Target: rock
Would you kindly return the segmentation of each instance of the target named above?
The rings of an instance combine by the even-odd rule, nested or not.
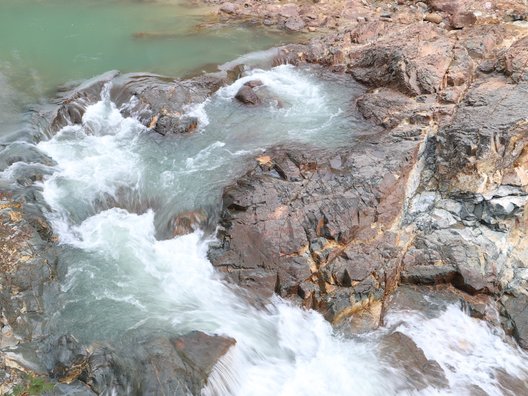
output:
[[[502,46],[505,38],[514,34],[507,26],[501,25],[476,25],[469,29],[465,29],[456,32],[459,39],[460,45],[464,46],[467,50],[469,55],[474,59],[488,59],[496,61],[497,53],[502,50]]]
[[[387,22],[379,21],[375,21],[373,22],[369,22],[364,24],[360,24],[351,29],[350,33],[350,39],[352,43],[361,44],[374,41],[380,37],[387,33],[388,27]]]
[[[427,265],[428,261],[419,261],[421,259],[418,257],[426,252],[418,251],[416,256],[406,255],[405,270],[401,272],[401,282],[404,284],[431,285],[436,285],[449,283],[452,284],[459,284],[461,281],[459,272],[452,265]],[[417,265],[417,261],[423,264],[424,265]],[[413,259],[413,263],[408,262]]]
[[[453,87],[462,86],[465,88],[472,82],[475,69],[475,65],[466,48],[462,47],[455,47],[453,50],[453,58],[446,75],[446,80],[447,86]]]
[[[228,2],[226,2],[221,5],[219,10],[224,13],[229,14],[235,14],[237,10],[236,6],[232,3]]]
[[[104,86],[118,75],[118,71],[111,71],[86,81],[78,87],[63,87],[59,93],[59,98],[61,105],[51,112],[48,116],[50,120],[49,125],[50,132],[55,132],[67,125],[80,124],[86,108],[90,105],[100,100],[100,94]]]
[[[192,131],[197,127],[197,118],[184,115],[189,104],[200,103],[225,84],[233,81],[233,76],[240,72],[235,66],[234,70],[226,70],[212,74],[205,74],[188,80],[180,81],[158,75],[133,73],[121,75],[116,72],[108,72],[76,87],[65,89],[57,99],[59,105],[53,110],[45,109],[42,115],[49,120],[48,135],[52,135],[64,126],[80,122],[86,107],[99,101],[101,97],[101,91],[106,83],[112,82],[110,97],[124,117],[135,116],[145,127],[152,128],[157,127],[159,134],[176,133],[184,133]]]
[[[427,3],[432,10],[438,11],[445,12],[449,14],[453,14],[463,7],[463,0],[426,0]]]
[[[513,335],[521,347],[528,349],[528,315],[526,315],[528,307],[528,296],[521,294],[515,295],[504,295],[500,301],[504,308],[506,316],[512,321],[513,327]]]
[[[518,40],[499,56],[497,64],[497,70],[502,72],[510,78],[513,82],[528,81],[528,36]]]
[[[348,69],[355,79],[372,87],[391,87],[412,95],[417,95],[438,92],[443,86],[443,78],[449,66],[452,56],[452,46],[451,38],[447,37],[444,32],[439,31],[427,25],[412,25],[397,32],[391,33],[376,41],[374,45],[359,49],[349,54],[350,60]],[[424,39],[418,43],[414,42],[413,38],[419,36]]]
[[[295,18],[299,17],[299,7],[295,4],[291,3],[280,6],[278,14],[285,18]]]
[[[451,16],[450,21],[451,27],[455,29],[461,29],[475,24],[477,20],[477,17],[471,12],[458,12]]]
[[[175,395],[199,394],[207,383],[215,365],[235,344],[234,339],[193,331],[183,336],[175,338],[155,337],[139,345],[139,364],[142,368],[140,372],[142,378],[141,385],[141,394],[154,394],[161,393]]]
[[[417,236],[406,254],[402,276],[403,281],[424,283],[449,282],[457,287],[470,293],[497,293],[503,288],[525,289],[523,281],[516,277],[516,269],[526,257],[527,247],[524,241],[525,227],[520,220],[526,198],[525,162],[519,157],[528,143],[524,135],[524,121],[528,116],[526,109],[518,101],[527,93],[528,86],[522,81],[513,87],[504,77],[492,75],[484,77],[469,89],[450,123],[439,129],[438,134],[429,140],[430,148],[426,148],[421,186],[429,192],[436,191],[436,197],[431,206],[407,214],[406,224],[414,224],[417,230]],[[413,201],[421,200],[419,193]]]
[[[441,106],[436,105],[436,100],[432,97],[423,97],[423,103],[417,102],[405,95],[392,89],[381,88],[372,92],[366,93],[357,100],[357,107],[361,114],[367,119],[390,130],[403,122],[414,124],[428,124],[433,118],[436,112],[440,111]]]
[[[59,382],[69,384],[78,379],[78,378],[87,367],[88,363],[88,353],[73,336],[63,335],[58,339],[57,343],[53,348],[51,352],[53,357],[54,366],[51,372],[52,377],[56,378]]]
[[[339,160],[320,151],[306,150],[280,150],[267,153],[267,158],[224,191],[221,224],[220,245],[209,248],[209,256],[214,266],[230,275],[228,279],[257,292],[264,298],[275,292],[282,296],[296,300],[301,299],[303,305],[320,310],[328,320],[336,323],[348,316],[366,309],[383,299],[385,292],[393,287],[401,257],[396,236],[389,232],[378,234],[378,229],[389,226],[400,213],[403,194],[402,187],[408,171],[409,160],[413,158],[416,142],[394,139],[391,144],[371,145],[367,139],[364,143],[339,152]],[[383,166],[384,172],[373,172],[377,166]]]
[[[188,234],[193,232],[202,227],[206,225],[208,217],[206,212],[203,210],[196,210],[192,211],[184,212],[179,214],[170,222],[169,229],[172,230],[172,237]]]
[[[85,363],[78,364],[73,368],[79,370],[81,367],[83,370],[79,379],[86,384],[97,394],[108,394],[112,393],[123,394],[130,393],[140,388],[142,382],[134,366],[134,363],[123,359],[116,353],[112,347],[102,344],[95,344],[88,347],[89,357]]]
[[[208,335],[198,331],[194,331],[179,337],[170,338],[159,336],[138,342],[135,349],[132,353],[133,359],[123,359],[109,346],[102,344],[94,344],[87,348],[82,347],[72,337],[61,337],[52,352],[56,363],[52,373],[62,383],[67,384],[81,382],[86,384],[95,394],[105,394],[116,392],[120,394],[143,393],[151,394],[160,392],[173,395],[199,394],[205,385],[216,364],[235,343],[234,339],[213,335]]]
[[[293,31],[300,31],[305,28],[305,24],[303,20],[299,17],[291,17],[286,21],[285,26],[288,30]]]
[[[247,82],[243,85],[251,88],[255,88],[263,85],[263,82],[260,80],[251,80]]]
[[[243,85],[236,94],[235,98],[242,103],[248,105],[257,105],[261,103],[261,101],[259,97],[250,86]]]
[[[437,24],[441,23],[443,20],[443,16],[437,13],[429,13],[425,15],[424,20],[430,22]]]
[[[174,134],[182,134],[191,133],[197,129],[198,124],[198,120],[196,117],[182,116],[177,115],[163,114],[163,115],[154,117],[150,125],[151,128],[156,132],[164,136]]]
[[[382,353],[386,355],[391,364],[400,368],[405,372],[407,382],[419,391],[431,386],[436,389],[440,389],[448,387],[449,383],[442,368],[436,361],[428,360],[423,351],[416,345],[412,339],[398,331],[396,331],[382,338],[381,349]]]

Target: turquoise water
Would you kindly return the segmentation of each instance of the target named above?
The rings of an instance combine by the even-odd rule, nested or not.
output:
[[[199,69],[202,65],[223,63],[247,52],[271,47],[293,37],[240,27],[199,29],[197,25],[206,23],[211,10],[185,5],[186,1],[156,2],[147,2],[128,0],[1,0],[0,5],[0,74],[4,74],[15,91],[34,97],[48,93],[58,85],[71,80],[84,79],[108,70],[117,69],[124,72],[135,71],[146,71],[177,76]]]

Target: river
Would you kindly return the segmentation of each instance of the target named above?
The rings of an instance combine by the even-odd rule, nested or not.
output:
[[[0,6],[0,85],[1,138],[8,164],[11,146],[22,143],[53,160],[53,164],[39,162],[38,156],[14,162],[2,169],[1,177],[12,184],[30,168],[45,175],[35,184],[46,202],[46,214],[61,244],[60,263],[65,270],[57,300],[50,305],[43,331],[52,337],[70,333],[83,344],[106,342],[124,355],[149,334],[182,335],[195,330],[232,337],[237,342],[214,371],[202,395],[438,395],[515,394],[514,383],[528,381],[528,355],[513,344],[500,328],[471,317],[459,303],[446,301],[434,294],[424,296],[423,311],[394,306],[387,314],[383,328],[353,337],[336,331],[319,313],[300,309],[276,297],[265,307],[254,307],[233,290],[214,269],[207,258],[207,245],[214,242],[214,235],[201,230],[174,238],[158,238],[165,221],[182,211],[220,208],[222,189],[244,172],[246,162],[274,145],[313,145],[330,148],[350,144],[368,130],[365,122],[347,111],[347,106],[364,88],[316,68],[275,67],[250,69],[244,77],[223,88],[206,101],[187,108],[188,113],[199,118],[198,132],[183,139],[159,140],[133,117],[124,117],[109,96],[110,84],[101,91],[101,100],[87,108],[81,124],[66,126],[48,139],[33,142],[27,130],[28,107],[50,100],[57,86],[111,69],[152,72],[180,76],[211,63],[219,64],[250,51],[262,50],[284,40],[280,35],[263,35],[248,28],[196,32],[192,30],[202,10],[171,4],[116,1],[4,0]],[[398,332],[407,336],[444,370],[446,383],[442,385],[418,370],[412,376],[423,376],[419,386],[399,362],[390,335]],[[273,96],[281,99],[281,106],[270,105],[250,112],[231,100],[243,83],[258,78]]]

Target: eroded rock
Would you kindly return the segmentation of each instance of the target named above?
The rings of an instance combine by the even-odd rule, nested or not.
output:
[[[320,310],[331,321],[336,322],[383,299],[385,291],[393,286],[401,259],[400,251],[397,247],[401,238],[388,231],[400,213],[404,191],[403,187],[417,146],[415,142],[387,137],[393,144],[379,146],[368,141],[355,147],[330,156],[322,151],[309,153],[291,150],[268,152],[268,161],[260,161],[249,173],[225,190],[221,224],[224,228],[221,237],[221,246],[214,247],[208,252],[213,264],[235,282],[266,298],[274,292],[297,301],[305,306]],[[384,172],[375,172],[376,166],[382,166]]]
[[[236,99],[240,102],[247,105],[257,105],[261,103],[261,101],[259,97],[255,92],[251,86],[247,85],[243,85],[238,91],[235,96],[235,100]]]

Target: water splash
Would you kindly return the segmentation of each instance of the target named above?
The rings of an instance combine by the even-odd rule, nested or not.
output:
[[[42,183],[43,195],[52,209],[50,219],[64,246],[63,260],[68,261],[68,272],[63,284],[63,308],[49,325],[59,333],[73,333],[84,342],[117,337],[126,343],[128,332],[143,329],[147,332],[162,327],[173,334],[183,334],[194,329],[236,338],[236,345],[216,366],[203,395],[356,395],[465,394],[475,382],[489,394],[496,394],[504,384],[495,373],[501,370],[512,377],[525,380],[526,355],[508,345],[497,331],[466,316],[452,307],[437,318],[429,319],[416,312],[394,313],[388,316],[386,329],[355,339],[346,339],[335,334],[330,324],[318,313],[299,309],[277,297],[264,308],[256,308],[243,299],[217,274],[207,258],[208,242],[200,231],[168,240],[156,239],[157,216],[168,218],[182,210],[197,208],[212,200],[217,203],[222,187],[245,169],[240,153],[252,153],[280,142],[340,143],[338,132],[351,139],[350,119],[344,116],[339,107],[350,93],[345,90],[335,93],[334,85],[323,84],[308,73],[285,65],[268,71],[256,70],[223,90],[199,107],[209,122],[200,132],[182,139],[165,139],[161,145],[147,135],[145,128],[132,118],[124,118],[109,98],[109,85],[103,91],[101,101],[87,108],[81,125],[65,127],[49,141],[39,143],[38,147],[56,161],[55,172]],[[449,380],[449,389],[440,390],[430,386],[419,392],[410,385],[399,368],[388,366],[379,349],[380,340],[385,332],[399,330],[412,338],[430,359],[438,361]],[[257,77],[272,94],[278,95],[289,105],[282,108],[247,108],[233,101],[233,96],[243,83]],[[132,210],[132,198],[143,201],[143,210]],[[115,206],[109,208],[96,203],[108,197]],[[314,134],[306,133],[307,129],[317,130]],[[201,170],[189,173],[189,168]]]

